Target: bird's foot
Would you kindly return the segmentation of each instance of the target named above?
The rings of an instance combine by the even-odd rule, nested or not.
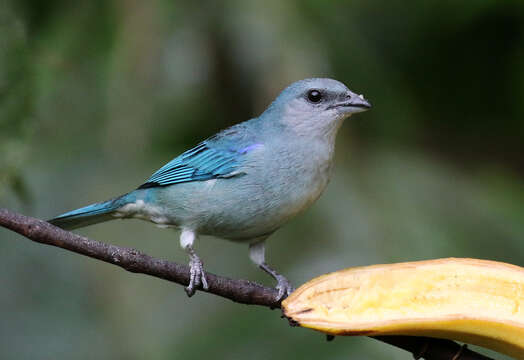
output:
[[[286,298],[295,290],[294,288],[287,279],[283,275],[277,274],[275,277],[276,281],[277,279],[277,284],[275,288],[278,290],[277,301],[280,301]]]
[[[279,302],[281,301],[291,294],[294,290],[294,288],[286,278],[278,273],[268,265],[266,263],[262,263],[259,267],[273,277],[277,282],[276,288],[278,291],[276,301]]]
[[[205,290],[208,290],[208,285],[203,267],[203,263],[197,255],[193,253],[194,254],[190,254],[190,260],[189,264],[190,268],[190,281],[189,285],[185,288],[186,294],[190,297],[194,295],[196,291],[196,288],[200,287]]]

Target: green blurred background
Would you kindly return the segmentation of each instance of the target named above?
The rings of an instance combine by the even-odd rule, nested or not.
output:
[[[455,256],[484,258],[524,265],[524,1],[435,1],[366,0],[354,1],[130,1],[1,0],[0,9],[0,205],[45,219],[74,208],[121,194],[136,187],[165,162],[220,129],[259,114],[285,85],[302,78],[324,76],[338,79],[373,102],[373,110],[347,120],[338,137],[335,176],[324,195],[312,209],[275,234],[269,242],[268,260],[297,286],[315,276],[349,266]],[[54,248],[42,246],[0,228],[0,359],[319,359],[409,359],[410,354],[367,338],[339,338],[328,344],[320,333],[289,327],[277,311],[240,305],[201,292],[189,300],[180,286],[144,276],[127,273],[115,267]],[[179,248],[177,234],[139,221],[116,221],[77,231],[93,238],[123,246],[135,247],[152,255],[186,263],[186,256]],[[197,247],[209,271],[236,278],[247,278],[271,285],[269,278],[250,264],[245,246],[203,237]]]

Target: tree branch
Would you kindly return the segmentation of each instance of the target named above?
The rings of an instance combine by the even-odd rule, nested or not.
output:
[[[186,286],[189,282],[189,266],[151,257],[134,249],[120,247],[99,242],[61,229],[41,220],[12,212],[6,209],[0,209],[0,226],[4,227],[20,234],[31,240],[44,244],[58,247],[112,264],[134,273],[142,273]],[[450,340],[437,339],[422,337],[394,336],[376,336],[375,339],[411,352],[416,359],[423,358],[427,360],[448,360],[452,359],[469,360],[491,360],[489,358],[465,348]],[[216,275],[206,272],[206,277],[209,287],[208,292],[231,300],[238,303],[264,306],[272,308],[279,308],[280,304],[277,300],[277,290],[246,280],[236,280]]]

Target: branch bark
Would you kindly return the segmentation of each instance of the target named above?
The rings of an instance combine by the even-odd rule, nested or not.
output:
[[[0,226],[4,227],[20,234],[33,241],[61,248],[115,265],[134,273],[142,273],[186,286],[189,282],[189,266],[155,258],[131,248],[125,248],[99,242],[61,229],[41,220],[12,212],[6,209],[0,209]],[[415,359],[438,360],[492,360],[487,357],[461,346],[453,341],[423,337],[393,336],[376,336],[375,339],[408,351],[412,353]],[[206,272],[206,278],[209,286],[208,293],[214,294],[242,304],[266,306],[272,308],[279,308],[280,304],[277,300],[277,290],[246,280],[236,280],[216,275]]]

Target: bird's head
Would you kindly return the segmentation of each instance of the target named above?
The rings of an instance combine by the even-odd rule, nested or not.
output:
[[[308,133],[314,135],[322,135],[335,134],[343,119],[356,113],[365,111],[371,108],[370,103],[362,96],[352,92],[341,82],[326,78],[313,78],[295,82],[282,91],[265,113],[275,115],[281,124],[300,133]]]

